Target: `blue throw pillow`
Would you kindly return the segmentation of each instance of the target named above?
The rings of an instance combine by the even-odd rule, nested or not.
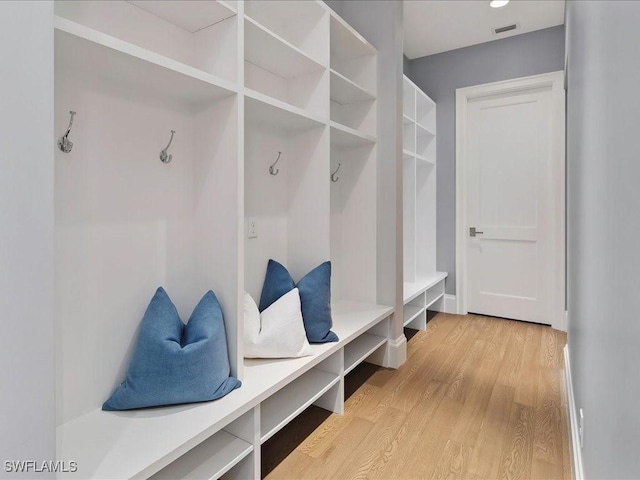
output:
[[[285,294],[297,287],[299,289],[303,321],[307,337],[310,343],[325,343],[338,341],[337,335],[331,331],[332,326],[330,290],[331,264],[328,260],[315,268],[302,278],[296,285],[288,271],[284,266],[273,260],[269,260],[259,306],[259,311],[263,311]]]
[[[136,343],[134,353],[128,368],[125,380],[116,389],[108,400],[103,404],[102,409],[108,411],[207,401],[220,398],[241,385],[240,381],[230,375],[225,328],[220,304],[212,291],[207,292],[195,308],[187,325],[182,324],[176,309],[163,288],[158,288],[144,315]]]

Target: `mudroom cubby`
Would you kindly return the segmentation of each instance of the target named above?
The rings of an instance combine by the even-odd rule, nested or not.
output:
[[[441,309],[444,295],[444,280],[448,274],[436,271],[436,133],[435,128],[436,104],[410,80],[405,75],[403,87],[403,215],[404,311],[404,325],[411,328],[420,329],[426,328],[426,312],[428,308]]]
[[[59,475],[66,478],[260,478],[260,445],[312,403],[339,414],[344,410],[344,376],[364,360],[384,357],[395,306],[377,305],[377,95],[377,54],[373,47],[321,1],[114,1],[55,1],[55,140],[66,134],[74,146],[65,152],[55,145],[55,289],[58,458],[77,461],[80,470]],[[213,289],[222,306],[232,373],[242,381],[242,387],[213,402],[104,413],[100,407],[123,378],[134,348],[138,326],[153,293],[159,285],[165,288],[185,322],[204,293]],[[312,356],[292,359],[243,359],[243,291],[259,299],[269,258],[283,262],[296,280],[323,261],[332,260],[332,318],[338,342],[311,346]]]

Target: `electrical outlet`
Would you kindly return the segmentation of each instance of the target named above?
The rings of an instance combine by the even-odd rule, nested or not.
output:
[[[257,220],[254,218],[249,218],[247,221],[247,238],[252,239],[252,238],[256,238],[258,237],[257,228]]]
[[[578,429],[580,448],[583,449],[584,447],[584,413],[582,408],[580,408],[579,411],[579,425]]]

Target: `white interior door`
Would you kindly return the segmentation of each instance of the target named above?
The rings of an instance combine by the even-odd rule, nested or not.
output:
[[[546,324],[554,324],[563,288],[557,269],[563,269],[563,228],[558,220],[564,217],[564,196],[559,182],[564,182],[564,161],[557,154],[559,133],[564,137],[564,123],[555,117],[553,83],[541,86],[525,85],[505,91],[488,91],[466,99],[463,154],[465,181],[464,215],[466,219],[464,242],[466,265],[466,312],[475,313]]]

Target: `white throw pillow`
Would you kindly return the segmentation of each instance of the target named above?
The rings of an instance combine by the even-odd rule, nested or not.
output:
[[[307,339],[302,318],[300,298],[298,289],[294,288],[275,302],[260,314],[257,305],[251,296],[245,292],[244,297],[244,317],[245,329],[244,336],[245,358],[284,358],[308,356],[312,354],[310,345]]]

